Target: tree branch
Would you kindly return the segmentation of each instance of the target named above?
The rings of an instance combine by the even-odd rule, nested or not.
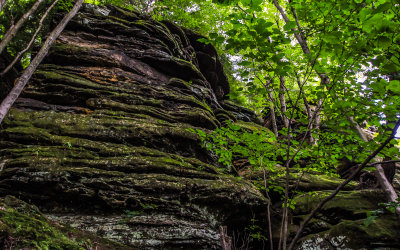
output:
[[[49,7],[40,19],[38,27],[32,37],[26,48],[19,52],[12,62],[0,73],[0,76],[2,76],[6,74],[15,64],[20,58],[24,53],[28,51],[34,42],[36,37],[42,28],[44,19],[45,19],[51,10],[55,5],[58,1],[59,0],[55,0]]]
[[[386,145],[390,143],[390,141],[394,138],[398,128],[400,127],[400,119],[399,119],[396,124],[390,136],[370,155],[365,160],[353,173],[334,190],[329,196],[324,199],[316,206],[302,223],[297,231],[295,236],[290,245],[288,249],[289,250],[293,249],[301,234],[304,229],[305,226],[312,218],[322,207],[324,205],[330,200],[336,196],[342,188],[350,182],[354,177],[360,173],[363,168],[367,166],[367,165]]]
[[[39,6],[44,0],[38,0],[38,1],[34,3],[32,7],[21,17],[15,25],[11,25],[11,26],[7,32],[5,34],[2,41],[0,43],[0,55],[7,45],[17,33],[22,26],[32,14],[36,11]]]
[[[391,161],[386,161],[376,162],[366,165],[369,166],[374,166],[378,164],[386,164],[395,163],[399,163],[400,161],[400,160],[389,160]]]
[[[76,14],[80,8],[84,0],[77,0],[77,1],[71,11],[67,14],[64,17],[61,21],[52,32],[51,32],[38,53],[27,68],[24,71],[20,78],[16,82],[14,87],[3,101],[0,106],[0,125],[1,123],[11,107],[19,96],[36,69],[48,52],[50,48],[64,29],[67,24]]]

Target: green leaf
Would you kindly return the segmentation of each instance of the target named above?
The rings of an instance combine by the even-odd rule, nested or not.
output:
[[[241,130],[240,129],[241,127],[237,125],[230,124],[229,127],[231,129],[235,131]]]
[[[372,11],[372,10],[368,8],[364,8],[360,11],[359,15],[361,23],[362,22],[366,20],[369,15]]]
[[[364,223],[364,225],[368,227],[378,216],[373,216],[375,215],[371,216],[370,216],[365,219],[363,223]]]
[[[392,43],[391,39],[390,39],[386,36],[378,36],[377,41],[377,45],[379,46],[376,46],[384,50],[388,48]]]
[[[225,40],[225,38],[221,36],[219,36],[214,39],[214,40],[216,44],[222,44]]]
[[[375,27],[382,21],[383,17],[382,13],[380,13],[373,15],[373,16],[364,22],[362,27],[363,31],[368,32],[366,33],[371,33],[374,28]]]
[[[204,38],[200,38],[196,40],[198,41],[205,44],[209,44],[210,42],[208,39]]]
[[[296,22],[294,21],[291,21],[287,22],[284,26],[284,30],[287,31],[294,29],[296,26]]]
[[[336,43],[340,42],[341,40],[342,33],[338,31],[333,31],[335,32],[332,32],[325,34],[322,38],[325,42],[333,44]]]
[[[396,94],[400,94],[400,81],[398,80],[392,80],[389,82],[388,89],[389,90],[390,90]]]
[[[252,0],[252,8],[259,7],[259,5],[264,1],[262,0]]]
[[[380,5],[375,9],[372,12],[372,14],[380,13],[386,11],[392,7],[392,3],[389,1]]]
[[[252,65],[252,62],[248,61],[242,61],[237,64],[240,66],[247,66]]]

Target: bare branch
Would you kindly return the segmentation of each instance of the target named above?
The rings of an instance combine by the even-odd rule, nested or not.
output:
[[[400,162],[400,160],[389,160],[391,161],[386,161],[376,162],[366,165],[369,166],[374,166],[378,164],[383,164],[396,163]]]

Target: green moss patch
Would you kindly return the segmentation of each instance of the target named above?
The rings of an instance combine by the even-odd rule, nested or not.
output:
[[[101,246],[104,249],[124,249],[126,246],[84,233],[67,226],[56,223],[49,220],[39,211],[37,207],[28,204],[12,196],[7,196],[0,199],[0,246],[4,249],[18,249],[22,248],[35,249],[90,249]]]

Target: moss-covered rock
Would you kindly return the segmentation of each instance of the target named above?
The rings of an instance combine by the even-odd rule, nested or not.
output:
[[[213,130],[227,119],[237,120],[234,114],[222,108],[222,99],[230,90],[214,49],[193,46],[193,34],[171,23],[161,23],[117,7],[85,5],[76,17],[70,22],[35,73],[21,97],[2,124],[0,131],[0,196],[12,195],[41,209],[48,218],[120,242],[125,248],[216,249],[220,247],[220,226],[227,225],[230,231],[239,232],[250,223],[254,213],[264,213],[267,200],[249,181],[237,179],[221,172],[213,156],[201,147],[199,137],[187,129]],[[78,249],[84,246],[52,225],[48,219],[36,225],[36,214],[14,214],[17,221],[25,219],[24,225],[32,225],[32,229],[25,229],[26,236],[19,246],[43,248]],[[11,221],[3,231],[15,238],[18,233]],[[211,58],[213,67],[205,67],[204,63]],[[196,55],[201,55],[200,65]]]
[[[104,239],[89,233],[80,231],[65,225],[49,220],[44,214],[39,211],[37,207],[26,203],[12,196],[7,196],[4,198],[0,198],[0,240],[2,249],[86,249],[90,248],[113,249],[126,249],[127,246],[119,243]]]
[[[400,245],[400,226],[395,215],[387,211],[376,218],[369,224],[367,221],[367,214],[378,209],[385,210],[377,205],[380,203],[385,203],[384,192],[377,190],[361,190],[359,191],[345,191],[341,192],[335,197],[324,205],[320,211],[310,223],[303,234],[304,236],[298,244],[298,249],[374,249],[378,248],[393,249],[397,249]],[[298,196],[294,199],[295,207],[293,214],[294,223],[299,224],[306,215],[324,198],[331,193],[324,191]]]

